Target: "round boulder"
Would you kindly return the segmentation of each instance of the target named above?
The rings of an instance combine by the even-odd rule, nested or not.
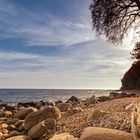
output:
[[[78,98],[74,96],[71,96],[70,99],[67,99],[73,102],[78,102]]]
[[[19,110],[19,112],[18,112],[12,117],[20,119],[25,119],[26,116],[32,112],[38,111],[37,110],[37,109],[30,107],[27,108]]]
[[[69,110],[72,106],[70,103],[60,103],[55,106],[59,108],[61,112],[65,112]]]
[[[31,138],[36,139],[38,139],[45,134],[49,132],[50,134],[50,130],[52,132],[54,132],[55,126],[56,128],[56,123],[55,119],[48,119],[46,120],[41,122],[36,125],[29,130],[28,134]]]
[[[30,113],[25,119],[24,126],[25,130],[28,130],[40,122],[47,119],[52,118],[56,119],[56,120],[60,118],[61,117],[61,113],[59,109],[55,107],[46,107],[46,108],[39,110],[40,111]]]

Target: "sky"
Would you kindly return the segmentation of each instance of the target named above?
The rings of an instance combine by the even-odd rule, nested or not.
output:
[[[125,44],[120,46],[116,46],[110,43],[108,43],[104,37],[100,38],[96,36],[96,34],[92,29],[92,22],[89,7],[91,0],[0,0],[0,88],[60,88],[67,89],[65,88],[104,89],[116,89],[120,88],[123,75],[131,65],[132,61],[130,58],[130,48],[128,44],[129,40],[126,40]]]

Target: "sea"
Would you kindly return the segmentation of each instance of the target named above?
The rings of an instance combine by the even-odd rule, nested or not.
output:
[[[89,98],[90,97],[94,95],[97,97],[105,95],[106,96],[108,96],[110,92],[110,90],[93,90],[87,89],[89,90],[81,89],[0,89],[0,101],[1,103],[5,102],[4,103],[8,102],[9,103],[26,102],[35,101],[33,102],[44,101],[55,101],[60,100],[65,101],[71,97],[71,96],[75,96],[81,99]]]

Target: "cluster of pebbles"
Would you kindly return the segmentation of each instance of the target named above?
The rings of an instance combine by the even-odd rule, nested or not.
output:
[[[98,127],[115,129],[125,131],[130,133],[131,131],[131,114],[133,110],[133,108],[128,108],[127,110],[127,107],[136,102],[139,98],[137,97],[124,97],[126,98],[113,99],[101,102],[99,102],[95,104],[91,104],[88,106],[83,107],[83,112],[78,113],[68,117],[61,118],[59,123],[59,133],[69,132],[71,134],[77,137],[80,137],[81,134],[86,127]],[[102,115],[94,118],[90,121],[87,119],[89,115],[95,112],[95,110],[106,112],[106,114],[102,116]]]

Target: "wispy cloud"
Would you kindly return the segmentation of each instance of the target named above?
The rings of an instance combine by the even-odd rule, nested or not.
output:
[[[131,64],[127,50],[118,49],[111,46],[101,40],[94,40],[92,41],[86,42],[82,44],[76,44],[66,48],[62,48],[59,54],[54,57],[55,56],[49,56],[33,54],[21,53],[16,52],[4,53],[0,53],[0,72],[3,76],[2,77],[4,78],[4,72],[5,74],[5,78],[10,78],[20,79],[18,78],[28,79],[28,75],[33,75],[29,78],[34,79],[42,79],[50,80],[55,79],[54,76],[57,79],[69,80],[66,83],[70,80],[77,78],[76,82],[79,81],[79,85],[80,87],[81,80],[85,79],[87,83],[85,86],[87,86],[91,81],[93,84],[93,86],[102,87],[105,85],[99,85],[101,86],[95,84],[97,80],[98,81],[107,85],[105,81],[111,82],[107,84],[109,87],[110,83],[116,79],[115,83],[116,85],[116,81],[118,82],[117,86],[120,85],[120,80],[123,75],[123,74]],[[98,45],[96,46],[98,47],[94,47],[94,44]],[[44,73],[46,75],[43,77]],[[71,83],[73,86],[75,85]]]
[[[131,61],[129,57],[129,50],[121,48],[117,48],[108,43],[103,39],[97,39],[91,28],[90,14],[88,10],[90,1],[84,0],[71,1],[59,0],[38,0],[36,1],[32,0],[26,1],[10,0],[0,1],[0,32],[1,30],[0,39],[0,83],[1,87],[26,87],[61,88],[103,88],[107,87],[109,88],[113,87],[115,88],[120,86],[120,80],[124,73],[129,67],[131,65]],[[8,40],[10,39],[13,41],[15,46]],[[11,50],[13,46],[14,50]],[[54,3],[58,5],[53,5]]]
[[[0,15],[1,26],[0,27],[4,30],[2,36],[1,34],[1,38],[8,37],[20,38],[24,39],[25,44],[28,45],[66,45],[66,46],[80,42],[93,39],[94,35],[91,29],[90,23],[86,23],[79,21],[79,17],[77,21],[75,21],[62,19],[57,17],[45,9],[43,9],[43,14],[41,13],[42,9],[40,9],[40,11],[35,12],[27,10],[27,8],[23,7],[21,9],[16,7],[16,5],[7,2],[4,3],[0,1],[1,6],[0,7],[1,14]],[[88,16],[90,15],[76,15],[79,16],[87,17],[89,18],[84,19],[86,20],[91,17]],[[87,9],[88,7],[88,2],[87,4]],[[73,17],[75,13],[73,13]]]

